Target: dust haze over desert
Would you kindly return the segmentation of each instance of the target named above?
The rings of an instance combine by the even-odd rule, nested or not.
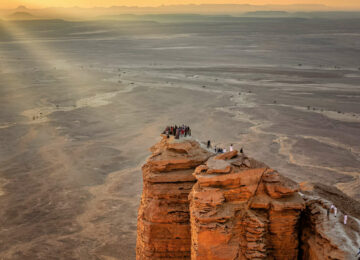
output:
[[[74,10],[66,17],[66,7],[46,17],[44,10],[25,7],[2,9],[0,27],[0,259],[135,259],[137,217],[143,185],[141,167],[150,154],[149,148],[161,139],[159,135],[168,125],[185,124],[191,127],[193,137],[202,142],[209,140],[218,147],[228,147],[232,143],[237,150],[243,148],[246,154],[270,166],[297,183],[319,183],[339,190],[356,201],[360,199],[360,13],[355,10],[339,10],[326,6],[306,7],[277,5],[278,8],[249,6],[241,12],[229,13],[229,6],[217,8],[223,11],[206,13],[199,5],[191,13],[191,6],[183,7],[182,12],[175,14],[170,7],[126,9],[116,8],[93,12],[80,8],[81,19],[75,19]]]

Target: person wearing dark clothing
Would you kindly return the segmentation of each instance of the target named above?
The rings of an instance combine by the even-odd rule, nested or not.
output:
[[[356,253],[356,257],[360,255],[360,247],[359,250],[357,254]]]
[[[207,142],[207,148],[210,148],[211,146],[211,141],[209,139]]]
[[[243,154],[243,148],[241,148],[240,151],[241,154]]]
[[[165,134],[169,131],[169,127],[167,126],[163,132],[163,134]]]
[[[175,139],[179,139],[179,134],[180,136],[179,131],[180,133],[179,129],[176,130]]]

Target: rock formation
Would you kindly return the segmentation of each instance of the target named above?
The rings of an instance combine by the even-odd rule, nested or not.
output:
[[[143,168],[143,192],[138,217],[137,260],[150,259],[215,259],[301,259],[305,260],[336,259],[353,259],[360,244],[360,223],[355,217],[349,216],[349,224],[343,225],[344,211],[360,217],[360,203],[358,212],[351,209],[349,198],[330,187],[324,187],[317,193],[308,188],[300,192],[297,184],[264,164],[235,151],[217,155],[208,150],[198,142],[190,138],[177,140],[163,136],[162,140],[150,149],[152,154]],[[332,214],[328,217],[327,210],[334,202],[324,199],[320,195],[330,197],[340,209],[337,217]]]
[[[344,226],[344,217],[347,211],[355,210],[353,215],[359,215],[360,211],[359,207],[360,203],[351,199],[335,188],[318,184],[313,186],[311,192],[305,191],[303,197],[306,203],[306,207],[302,213],[300,224],[301,228],[300,241],[301,242],[299,259],[305,260],[309,259],[313,260],[334,259],[359,259],[354,256],[359,251],[360,239],[360,222],[355,216],[348,216],[347,224]],[[328,211],[334,203],[328,200],[330,198],[336,196],[338,210],[336,216],[332,210],[327,214]],[[326,198],[319,195],[324,189],[326,193],[331,195]],[[347,209],[345,204],[352,204],[353,209]]]
[[[199,143],[193,140],[183,141],[175,140],[172,136],[168,139],[163,135],[163,139],[157,144],[151,148],[152,155],[147,162],[142,168],[143,174],[143,192],[138,217],[137,255],[137,259],[183,259],[190,258],[190,226],[189,205],[188,196],[196,180],[193,174],[195,168],[207,160],[211,154],[206,150],[201,147]]]
[[[298,193],[298,188],[297,184],[283,177],[265,165],[242,155],[238,156],[236,150],[209,159],[205,164],[196,168],[195,173],[197,181],[189,197],[190,202],[192,241],[192,259],[296,259],[298,255],[298,221],[301,211],[304,207],[304,201]]]

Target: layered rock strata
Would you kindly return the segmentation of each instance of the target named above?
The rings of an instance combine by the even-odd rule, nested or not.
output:
[[[360,203],[353,200],[333,187],[317,184],[303,184],[300,193],[298,185],[264,164],[235,151],[216,155],[191,138],[176,140],[163,136],[162,140],[150,149],[152,154],[142,169],[144,185],[138,217],[137,260],[155,259],[212,259],[290,259],[316,260],[325,259],[354,259],[360,245],[360,223],[358,219],[360,215]],[[336,215],[327,211],[333,203],[339,209]],[[344,216],[347,215],[348,222],[344,224]]]
[[[143,175],[143,191],[140,208],[138,214],[137,258],[138,259],[189,259],[190,255],[191,237],[190,238],[189,205],[188,196],[196,180],[193,174],[195,168],[207,160],[211,154],[197,142],[191,139],[175,140],[172,136],[168,139],[163,135],[163,139],[157,144],[151,148],[152,154],[145,165],[142,167]]]
[[[243,155],[239,155],[235,151],[210,158],[205,164],[197,167],[194,174],[197,180],[189,197],[191,215],[192,259],[291,259],[296,259],[298,255],[298,222],[301,211],[304,207],[304,201],[298,193],[298,185],[290,180],[283,177],[265,165]]]

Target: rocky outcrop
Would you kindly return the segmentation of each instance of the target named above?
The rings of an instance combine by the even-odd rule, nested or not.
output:
[[[356,259],[355,255],[359,251],[360,241],[360,223],[358,219],[349,215],[345,226],[344,219],[347,209],[342,205],[353,202],[353,207],[358,207],[359,203],[347,197],[343,203],[340,198],[346,196],[339,191],[332,187],[327,187],[316,185],[311,192],[305,190],[303,195],[306,205],[300,220],[301,233],[300,231],[300,254],[299,259],[305,260],[309,260]],[[318,194],[319,190],[325,188],[327,193],[331,193],[331,196],[326,196],[329,198],[335,195],[337,200],[335,203],[326,199]],[[333,210],[330,210],[332,205],[339,207],[336,216]]]
[[[360,203],[352,200],[335,188],[322,185],[302,184],[301,193],[297,184],[264,164],[235,151],[218,155],[214,154],[194,139],[188,138],[177,140],[163,136],[162,140],[150,149],[152,154],[143,168],[143,192],[138,217],[137,260],[150,259],[213,259],[287,259],[319,260],[324,259],[354,259],[360,245],[360,227],[358,219],[360,215]],[[326,214],[332,204],[339,208],[337,216],[332,213]],[[348,224],[343,223],[345,214],[348,215]]]
[[[297,184],[283,177],[262,163],[241,155],[234,151],[209,159],[206,164],[200,166],[196,169],[194,174],[197,180],[189,197],[190,202],[192,241],[192,259],[296,259],[298,255],[298,222],[301,211],[304,207],[304,201],[298,193],[298,188]]]
[[[201,147],[199,143],[193,140],[180,141],[176,140],[172,137],[168,139],[163,135],[163,139],[157,144],[151,148],[152,155],[147,162],[142,168],[143,174],[143,191],[140,208],[138,214],[137,258],[138,259],[182,259],[190,258],[190,226],[189,205],[188,196],[196,180],[193,174],[195,167],[205,162],[211,154],[206,150]]]

